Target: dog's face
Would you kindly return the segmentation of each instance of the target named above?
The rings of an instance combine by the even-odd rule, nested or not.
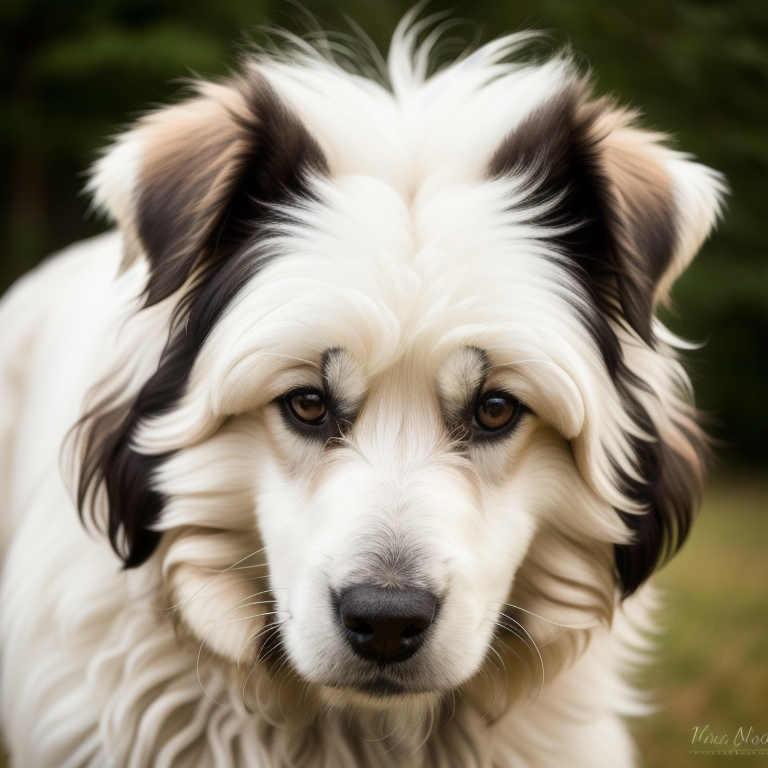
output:
[[[85,447],[80,499],[103,498],[112,543],[130,567],[157,555],[165,592],[183,631],[226,664],[296,676],[324,702],[386,707],[403,698],[433,703],[480,675],[512,674],[515,636],[536,656],[527,615],[584,631],[608,620],[617,594],[635,591],[675,536],[685,536],[697,469],[695,426],[674,394],[681,375],[652,318],[653,307],[696,250],[718,211],[719,183],[713,175],[660,145],[605,102],[594,102],[562,62],[539,72],[511,67],[505,77],[448,70],[432,99],[392,114],[393,96],[328,67],[317,73],[289,65],[257,66],[239,81],[204,87],[193,101],[144,118],[98,165],[93,186],[123,227],[127,258],[147,263],[147,305],[131,323],[166,317],[170,341],[142,385],[101,402],[84,421]],[[452,111],[473,116],[431,145],[424,140]]]
[[[288,254],[265,266],[252,286],[226,311],[201,350],[182,408],[185,426],[207,434],[161,466],[159,488],[169,500],[159,524],[173,533],[197,489],[235,482],[252,498],[230,504],[258,536],[244,536],[237,551],[226,553],[216,567],[221,571],[263,546],[233,572],[233,594],[219,594],[217,580],[194,594],[211,575],[208,562],[194,580],[184,566],[171,571],[171,593],[184,621],[200,637],[215,625],[205,644],[231,659],[253,662],[261,645],[250,642],[265,616],[280,623],[283,649],[301,677],[331,689],[352,689],[379,699],[398,694],[437,694],[456,688],[480,668],[519,567],[540,520],[589,493],[575,471],[562,472],[572,460],[562,434],[577,435],[584,408],[558,332],[547,342],[541,335],[546,324],[565,326],[571,346],[579,341],[569,328],[572,304],[562,290],[536,275],[535,244],[519,243],[517,260],[505,258],[515,233],[496,223],[503,200],[486,216],[483,250],[475,256],[472,230],[489,201],[485,188],[468,232],[461,232],[459,205],[473,204],[471,192],[443,202],[444,219],[430,221],[411,214],[386,185],[360,178],[337,183],[317,196],[334,203],[317,203],[303,233],[293,233],[280,246]],[[148,449],[178,424],[179,412],[146,424],[137,437]],[[622,536],[622,525],[611,508],[593,498],[595,517],[606,541]],[[212,493],[204,513],[206,527],[236,528],[220,508],[231,506]],[[201,557],[211,556],[212,541],[201,538]],[[347,223],[335,231],[323,231],[328,220]],[[261,565],[268,580],[247,580]],[[599,354],[588,350],[593,368],[600,369]],[[206,417],[212,424],[193,427],[191,419]],[[191,538],[177,533],[176,546],[187,546]],[[247,608],[224,615],[241,600]],[[538,303],[548,306],[548,318],[541,318]]]

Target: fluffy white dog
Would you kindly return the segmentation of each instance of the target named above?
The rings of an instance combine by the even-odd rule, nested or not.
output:
[[[0,309],[0,482],[4,560],[0,609],[3,739],[17,768],[226,768],[630,766],[635,752],[621,716],[638,710],[637,698],[621,678],[641,642],[648,601],[639,587],[686,535],[701,477],[701,436],[672,337],[653,315],[719,215],[723,187],[720,177],[636,126],[634,114],[596,98],[568,56],[521,64],[526,35],[504,37],[429,75],[435,27],[411,17],[396,33],[381,82],[297,45],[289,55],[253,55],[239,75],[219,83],[200,82],[187,102],[143,116],[95,165],[90,186],[97,202],[117,223],[117,232],[75,245],[15,285]]]

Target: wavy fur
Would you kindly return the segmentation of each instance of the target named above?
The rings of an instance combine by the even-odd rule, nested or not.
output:
[[[643,709],[622,676],[643,651],[652,596],[644,582],[681,545],[690,525],[702,476],[702,436],[675,343],[653,314],[716,222],[724,189],[722,179],[637,126],[637,116],[593,95],[567,55],[541,64],[516,60],[530,35],[509,36],[428,74],[438,28],[410,17],[394,36],[385,86],[296,43],[290,55],[251,57],[237,77],[198,85],[187,102],[143,116],[94,166],[90,189],[119,231],[72,247],[17,284],[0,307],[3,420],[0,435],[5,560],[0,605],[3,730],[14,766],[375,767],[630,766],[635,752],[621,717]]]

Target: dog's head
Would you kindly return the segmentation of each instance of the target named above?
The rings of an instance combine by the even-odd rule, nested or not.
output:
[[[137,340],[123,353],[126,384],[93,407],[82,423],[81,509],[93,505],[128,568],[155,561],[180,628],[224,663],[298,678],[320,700],[386,707],[405,698],[430,704],[476,679],[511,674],[514,657],[535,653],[530,636],[557,621],[559,638],[546,646],[554,665],[594,626],[609,622],[617,596],[628,597],[685,536],[700,475],[698,430],[686,398],[687,383],[653,311],[709,232],[720,206],[720,178],[634,126],[634,115],[593,97],[565,59],[531,67],[502,63],[517,39],[482,50],[427,80],[407,34],[393,48],[390,90],[324,62],[251,60],[241,76],[219,84],[200,84],[193,99],[142,118],[96,166],[92,188],[123,231],[126,265],[146,272],[145,307],[131,319]],[[162,352],[151,337],[168,336]]]

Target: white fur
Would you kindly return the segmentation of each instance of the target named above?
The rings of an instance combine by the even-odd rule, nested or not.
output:
[[[580,317],[590,300],[525,204],[530,178],[487,179],[490,155],[511,131],[576,77],[566,57],[533,67],[505,63],[525,40],[518,36],[487,46],[428,79],[415,25],[397,33],[389,63],[393,92],[307,53],[283,60],[255,59],[250,64],[296,112],[327,157],[330,174],[308,180],[315,194],[253,249],[275,255],[218,319],[197,357],[180,402],[141,424],[133,440],[142,455],[169,455],[151,480],[168,501],[153,527],[164,536],[148,562],[126,571],[99,529],[108,514],[99,496],[92,524],[80,522],[73,501],[79,446],[66,436],[84,410],[103,400],[131,400],[162,357],[178,295],[137,313],[148,271],[134,219],[142,165],[166,112],[126,134],[98,164],[91,182],[97,199],[124,231],[75,245],[12,288],[0,309],[0,444],[1,542],[6,552],[0,596],[2,725],[12,764],[21,768],[267,766],[494,768],[510,766],[634,766],[634,748],[621,717],[643,709],[622,678],[643,647],[651,598],[646,588],[620,604],[614,584],[612,547],[631,539],[615,508],[644,513],[620,487],[619,474],[638,475],[629,437],[641,435]],[[356,683],[363,667],[340,633],[327,598],[369,570],[382,540],[415,561],[407,578],[439,590],[443,604],[424,647],[406,663],[412,694],[389,697],[364,693]],[[692,257],[717,216],[722,188],[717,176],[652,140],[637,145],[669,180],[678,229],[676,254],[658,289],[657,301]],[[655,349],[625,328],[615,327],[627,365],[647,387],[633,390],[664,440],[688,451],[680,432],[693,422],[679,395],[689,384],[673,353],[671,336],[657,322]],[[473,349],[482,349],[490,363],[486,387],[513,393],[532,410],[509,438],[456,451],[444,426],[445,404],[473,390]],[[360,409],[353,430],[333,450],[289,430],[275,400],[296,387],[323,387],[319,359],[328,349],[343,349],[335,374],[347,399]],[[270,670],[257,653],[265,629],[279,625],[285,661]],[[227,113],[227,87],[208,85],[188,110]],[[511,615],[526,617],[520,645],[505,658],[498,622]],[[396,564],[386,578],[403,578]]]

